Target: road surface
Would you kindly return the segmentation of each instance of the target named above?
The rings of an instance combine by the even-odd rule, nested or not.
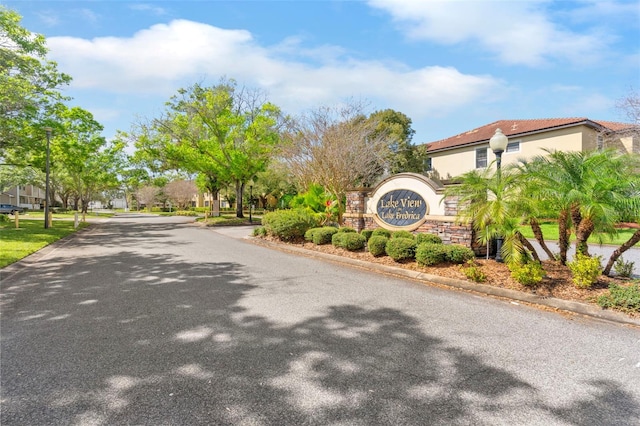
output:
[[[640,329],[537,309],[502,300],[439,288],[257,246],[242,238],[249,229],[215,231],[190,223],[191,219],[124,215],[95,226],[29,260],[26,268],[1,271],[1,425],[554,425],[640,425]]]

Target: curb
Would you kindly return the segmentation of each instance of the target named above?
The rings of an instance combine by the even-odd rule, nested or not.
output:
[[[378,264],[331,254],[309,250],[284,244],[279,244],[253,237],[245,237],[249,242],[269,248],[301,255],[318,258],[367,270],[419,281],[425,284],[433,283],[462,290],[524,302],[577,314],[601,320],[640,327],[640,318],[633,318],[623,313],[604,309],[583,303],[548,297],[544,297],[519,291],[475,283],[391,266]]]

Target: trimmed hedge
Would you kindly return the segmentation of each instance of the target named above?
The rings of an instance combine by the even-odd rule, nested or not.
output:
[[[412,238],[391,238],[387,243],[385,249],[386,253],[393,259],[398,262],[415,258],[416,246],[415,240]]]
[[[458,244],[449,245],[445,245],[438,243],[424,242],[417,245],[416,254],[416,261],[423,266],[431,266],[446,262],[450,262],[456,264],[463,264],[475,258],[475,255],[472,249]]]
[[[443,263],[447,260],[448,251],[445,245],[441,244],[434,243],[428,242],[423,242],[417,246],[415,256],[417,263],[423,266],[431,266]]]
[[[367,241],[371,238],[373,231],[374,230],[364,229],[361,231],[361,235],[365,236],[365,237]]]
[[[279,210],[265,214],[262,219],[262,224],[266,229],[268,234],[276,237],[284,241],[299,239],[303,238],[308,230],[318,226],[318,222],[315,216],[306,210],[302,209],[293,209],[291,210]]]
[[[398,230],[391,233],[391,238],[404,238],[415,239],[414,234],[408,231],[404,230]]]
[[[440,244],[442,243],[442,239],[437,235],[425,233],[419,233],[415,235],[416,242],[419,246],[422,243],[429,243]]]
[[[338,232],[332,235],[332,243],[335,247],[339,247],[351,251],[356,251],[364,248],[366,244],[366,238],[362,235],[355,232]]]
[[[338,227],[338,232],[351,233],[355,233],[356,231],[356,230],[350,227],[340,227],[339,229]]]
[[[387,238],[391,238],[391,232],[386,229],[382,228],[377,228],[372,231],[372,236],[383,236]]]
[[[446,247],[447,259],[449,262],[457,264],[462,264],[467,262],[475,258],[475,254],[471,248],[462,245],[456,244],[444,245]]]
[[[329,227],[316,228],[314,233],[313,231],[312,241],[314,244],[319,245],[328,244],[332,242],[332,236],[338,232],[339,232],[338,228],[327,226]]]
[[[386,255],[386,245],[389,240],[389,238],[379,235],[372,235],[368,241],[368,249],[371,255],[375,257]]]

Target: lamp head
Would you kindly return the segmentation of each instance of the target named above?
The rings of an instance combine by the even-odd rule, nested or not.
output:
[[[491,150],[495,153],[501,153],[505,151],[507,147],[508,143],[508,138],[503,134],[501,129],[499,127],[495,132],[495,133],[491,138],[489,142]]]

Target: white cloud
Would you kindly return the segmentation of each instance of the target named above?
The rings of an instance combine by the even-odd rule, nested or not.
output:
[[[161,7],[150,4],[144,3],[136,3],[129,5],[129,9],[139,11],[150,12],[155,15],[162,16],[160,15],[165,15],[168,13],[166,9]]]
[[[257,44],[249,32],[242,30],[228,30],[186,20],[174,20],[167,24],[158,24],[136,33],[130,38],[102,37],[89,40],[71,37],[52,37],[48,39],[52,59],[57,61],[61,70],[73,76],[72,88],[123,93],[131,96],[174,92],[179,87],[195,83],[206,77],[216,83],[220,76],[231,77],[246,85],[260,87],[267,91],[271,100],[289,112],[297,112],[308,108],[340,101],[347,97],[359,97],[370,100],[383,108],[395,108],[415,118],[439,114],[482,99],[503,84],[490,76],[464,74],[453,68],[435,66],[411,69],[402,64],[349,59],[341,48],[333,46],[302,49],[299,39],[287,39],[272,48],[263,47]]]
[[[469,42],[478,43],[505,63],[532,66],[539,66],[551,59],[563,59],[578,63],[594,60],[594,53],[604,46],[603,33],[595,31],[591,33],[577,33],[553,21],[545,6],[547,2],[541,1],[470,1],[458,2],[434,0],[367,0],[370,6],[386,11],[398,22],[399,26],[411,39],[426,40],[448,45]]]

